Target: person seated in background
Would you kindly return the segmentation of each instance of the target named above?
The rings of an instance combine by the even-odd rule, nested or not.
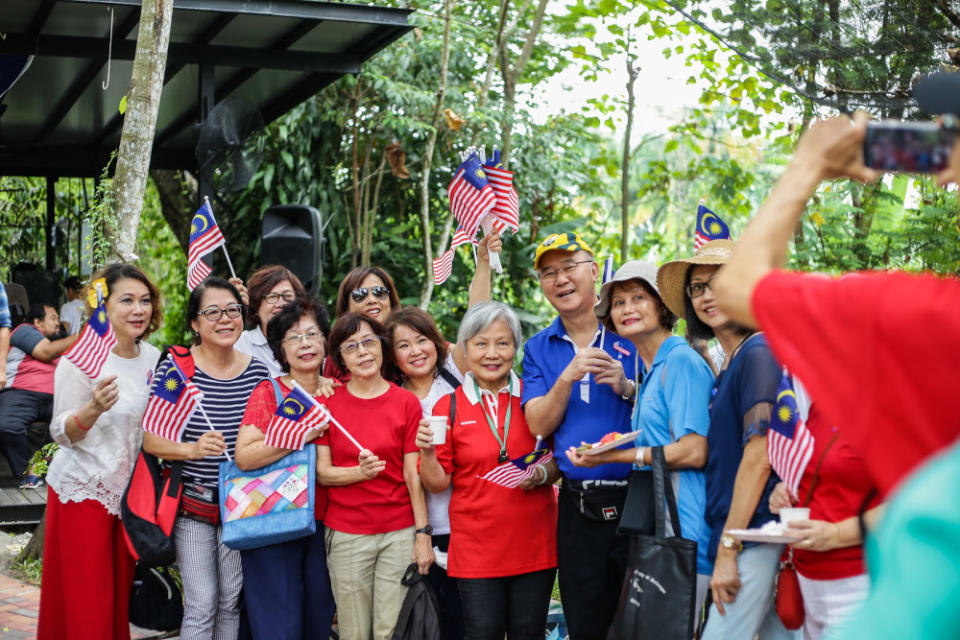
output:
[[[79,333],[82,323],[83,302],[81,295],[83,288],[83,282],[78,276],[71,276],[65,280],[64,284],[65,290],[66,301],[62,306],[59,314],[61,323],[64,325],[68,335],[75,335]]]
[[[26,434],[28,426],[35,421],[50,421],[53,401],[54,374],[59,356],[76,342],[77,335],[62,337],[59,316],[55,308],[47,305],[32,305],[28,311],[25,321],[14,330],[10,337],[10,349],[6,359],[6,386],[0,393],[0,451],[7,460],[15,478],[19,478],[27,469],[30,457]],[[39,485],[39,478],[31,474],[22,482],[21,487],[34,488]]]

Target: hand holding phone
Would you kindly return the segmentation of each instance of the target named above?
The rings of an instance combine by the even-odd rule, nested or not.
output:
[[[932,122],[910,122],[887,120],[868,122],[863,146],[864,164],[873,169],[888,172],[921,173],[938,173],[947,167],[952,149],[956,139],[957,132]]]

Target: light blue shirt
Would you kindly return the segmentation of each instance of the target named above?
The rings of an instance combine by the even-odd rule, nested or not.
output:
[[[633,417],[633,431],[643,431],[636,441],[637,446],[664,446],[688,434],[707,436],[710,424],[709,401],[714,380],[712,371],[703,359],[679,337],[671,336],[659,348],[649,371],[645,371]],[[698,542],[697,571],[701,574],[712,575],[713,566],[707,555],[710,537],[710,530],[704,518],[706,500],[705,475],[702,469],[684,469],[673,472],[682,536]]]

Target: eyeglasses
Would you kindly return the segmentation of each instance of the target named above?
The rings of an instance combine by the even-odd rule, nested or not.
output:
[[[560,272],[568,276],[578,269],[579,265],[593,262],[593,260],[587,260],[575,261],[572,260],[564,262],[559,268],[545,268],[539,272],[539,277],[542,283],[550,283],[555,282]]]
[[[269,293],[263,296],[264,301],[270,304],[274,304],[281,299],[285,302],[293,302],[297,297],[296,291],[288,290],[280,293],[274,293],[276,292]]]
[[[323,339],[323,334],[319,331],[311,330],[301,334],[289,334],[284,337],[283,342],[289,343],[306,341],[313,342],[321,342]]]
[[[358,342],[353,342],[345,343],[340,346],[340,352],[345,355],[352,355],[356,353],[361,346],[366,351],[372,351],[380,346],[380,337],[370,336]]]
[[[224,314],[230,319],[236,319],[241,317],[243,312],[243,307],[239,303],[222,308],[212,307],[200,311],[198,315],[203,316],[208,322],[218,322]]]
[[[351,296],[354,302],[359,303],[365,300],[370,293],[375,297],[381,299],[385,298],[389,296],[390,291],[386,286],[378,285],[371,288],[363,287],[355,289],[351,292]]]
[[[713,291],[711,283],[712,282],[712,278],[705,282],[700,282],[688,284],[685,290],[690,298],[693,299],[703,296],[707,289]]]

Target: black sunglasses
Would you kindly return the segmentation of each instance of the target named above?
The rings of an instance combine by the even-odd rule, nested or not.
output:
[[[359,303],[365,300],[370,293],[375,297],[381,299],[388,297],[390,291],[386,286],[378,285],[371,288],[363,287],[355,289],[351,292],[351,296],[354,302]]]

